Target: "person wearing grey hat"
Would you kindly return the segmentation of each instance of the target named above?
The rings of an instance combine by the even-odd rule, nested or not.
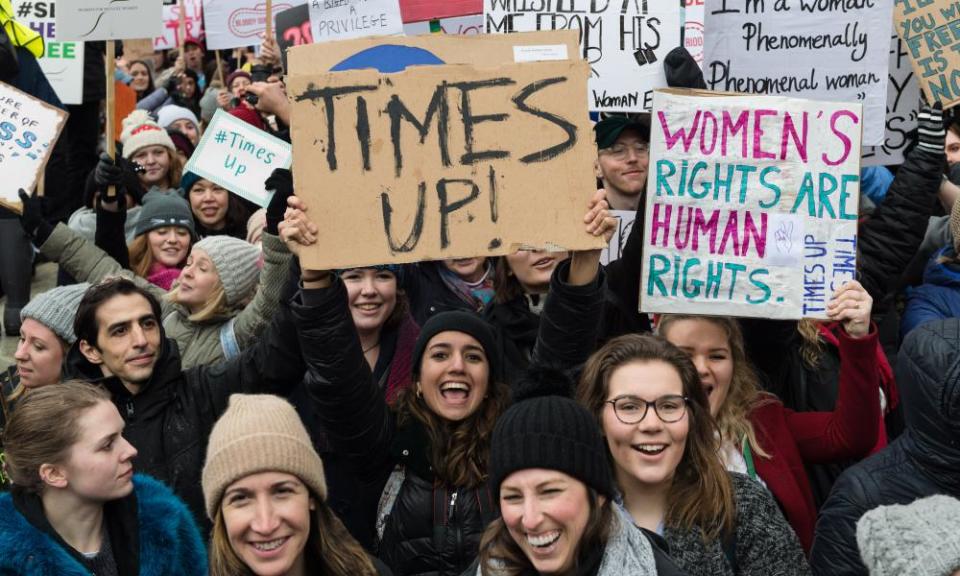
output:
[[[947,495],[935,495],[917,500],[907,505],[889,505],[876,508],[863,515],[857,523],[857,539],[860,555],[872,576],[956,576],[960,571],[960,501]]]
[[[129,245],[129,267],[138,275],[168,291],[178,277],[188,255],[192,241],[197,238],[191,210],[188,203],[173,190],[162,190],[154,187],[143,198],[143,204],[136,224],[134,241]]]

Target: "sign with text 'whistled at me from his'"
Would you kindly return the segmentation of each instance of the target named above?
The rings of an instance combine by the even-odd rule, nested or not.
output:
[[[293,103],[292,126],[295,184],[320,232],[317,247],[305,256],[305,266],[322,269],[464,257],[504,255],[524,246],[560,250],[602,248],[603,240],[586,234],[582,220],[595,187],[592,165],[596,155],[586,107],[587,63],[576,59],[478,68],[468,65],[420,65],[390,75],[370,69],[288,77],[288,90]],[[421,49],[394,45],[399,52]]]
[[[651,132],[650,173],[646,195],[643,267],[640,295],[641,311],[775,318],[826,318],[826,305],[835,289],[856,276],[856,253],[862,113],[862,106],[779,97],[726,95],[707,92],[661,91],[655,93]]]

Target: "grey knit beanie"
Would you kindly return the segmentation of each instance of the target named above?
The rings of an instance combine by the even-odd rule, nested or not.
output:
[[[306,429],[292,405],[278,396],[234,394],[230,396],[228,408],[215,424],[209,437],[206,459],[201,478],[206,510],[210,519],[214,518],[224,492],[232,483],[249,475],[264,472],[283,472],[298,477],[321,501],[327,498],[327,489],[322,462],[314,448]]]
[[[170,226],[182,227],[188,229],[193,239],[197,236],[190,204],[173,189],[162,190],[158,187],[153,187],[148,193],[143,196],[142,205],[135,229],[135,236],[139,236],[155,229]]]
[[[225,292],[228,306],[233,306],[242,302],[254,291],[259,275],[259,263],[261,252],[257,247],[243,240],[224,235],[214,235],[205,238],[195,244],[194,248],[203,250],[210,258],[216,268]]]
[[[891,505],[878,507],[865,513],[857,523],[857,540],[862,558],[872,576],[949,576],[956,570],[960,569],[960,501],[945,495],[937,495],[913,501],[910,505]]]
[[[86,291],[90,286],[89,282],[57,287],[42,293],[33,298],[20,312],[21,321],[31,318],[49,328],[69,345],[73,344],[76,339],[73,327],[75,315],[79,304]]]

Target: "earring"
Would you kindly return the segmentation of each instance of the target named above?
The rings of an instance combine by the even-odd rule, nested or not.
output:
[[[419,382],[417,382],[416,387],[416,396],[418,399],[422,398],[422,391],[421,386]]]

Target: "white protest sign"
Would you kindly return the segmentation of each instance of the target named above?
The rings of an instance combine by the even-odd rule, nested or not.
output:
[[[647,187],[640,303],[643,312],[668,312],[774,318],[826,317],[826,305],[836,287],[856,276],[856,245],[860,176],[862,105],[794,99],[785,97],[716,95],[706,91],[659,91],[655,94],[651,133],[650,174]]]
[[[44,38],[45,52],[43,57],[37,61],[62,103],[67,104],[81,104],[83,95],[83,84],[84,48],[82,42],[61,42],[56,40],[57,34],[55,15],[57,3],[53,1],[45,2],[31,2],[24,0],[14,0],[13,7],[18,21],[34,30]]]
[[[203,0],[203,9],[207,48],[212,50],[227,49],[260,45],[266,26],[266,0]],[[276,14],[297,6],[305,4],[307,0],[277,0],[272,3],[272,15]]]
[[[703,61],[704,39],[704,4],[705,0],[685,0],[684,23],[684,45],[688,51],[697,63],[702,68]]]
[[[911,140],[907,135],[917,127],[917,108],[920,96],[920,90],[912,68],[908,50],[897,34],[893,33],[891,38],[886,123],[886,133],[881,146],[865,146],[863,150],[863,165],[884,165],[901,164],[904,159],[904,150]]]
[[[32,192],[65,123],[68,114],[0,81],[0,173],[3,177],[0,181],[0,202],[10,205],[19,206],[18,189]]]
[[[200,39],[204,38],[203,16],[201,0],[178,0],[176,4],[162,6],[163,20],[162,34],[153,40],[153,50],[164,50],[178,48],[180,43],[180,19],[181,1],[184,8],[184,19],[186,39]]]
[[[403,34],[403,24],[398,0],[310,0],[309,7],[313,40],[317,43],[329,41],[382,35]]]
[[[673,1],[643,2],[615,2],[591,0],[572,0],[566,3],[530,2],[519,0],[485,0],[484,7],[486,33],[497,33],[573,29],[579,31],[582,55],[591,65],[588,105],[592,111],[641,111],[650,109],[653,88],[667,86],[662,63],[668,52],[680,44],[681,20],[681,4]]]
[[[68,0],[57,5],[56,17],[58,38],[62,40],[92,41],[99,40],[154,38],[161,35],[163,30],[162,0]]]
[[[829,101],[859,102],[864,105],[863,144],[878,145],[883,143],[886,117],[888,52],[893,0],[715,0],[706,5],[704,61],[702,66],[707,88],[720,91],[792,96]]]
[[[437,20],[441,32],[446,34],[463,35],[472,35],[484,33],[484,20],[482,14],[477,14],[457,17],[443,18]],[[406,35],[412,35],[427,34],[432,32],[430,21],[417,21],[403,24],[403,28]]]
[[[291,145],[223,111],[218,109],[197,148],[183,170],[194,173],[252,202],[264,207],[269,203],[270,197],[264,187],[264,182],[276,168],[289,168],[292,162]]]
[[[631,210],[611,210],[610,214],[617,219],[617,228],[615,229],[607,248],[604,248],[601,254],[601,264],[605,266],[611,262],[620,259],[624,247],[632,229],[635,221],[636,212]]]

